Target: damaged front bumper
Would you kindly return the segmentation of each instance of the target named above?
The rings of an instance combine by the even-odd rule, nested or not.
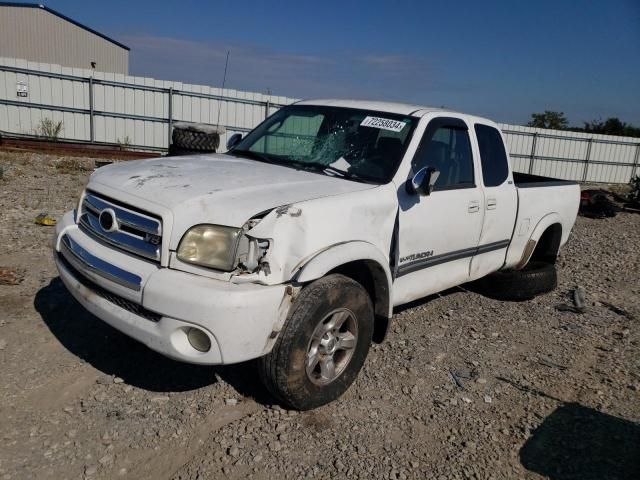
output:
[[[73,214],[69,211],[57,225],[55,243],[55,261],[62,281],[74,297],[89,311],[110,325],[167,357],[190,363],[214,365],[236,363],[259,357],[269,352],[286,317],[291,301],[291,289],[284,285],[267,286],[248,283],[237,284],[162,267],[107,247],[83,233],[74,222]],[[205,352],[199,351],[190,344],[187,335],[191,328],[199,329],[209,337],[212,346]]]

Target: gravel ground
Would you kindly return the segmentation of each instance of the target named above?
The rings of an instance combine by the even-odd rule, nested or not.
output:
[[[0,264],[25,276],[21,285],[0,285],[0,357],[1,479],[53,478],[140,478],[194,480],[229,478],[309,478],[459,479],[465,478],[640,479],[640,215],[624,214],[603,221],[580,218],[559,261],[559,289],[551,294],[523,303],[500,302],[457,288],[397,310],[387,342],[373,346],[361,377],[339,401],[311,412],[301,413],[280,409],[258,383],[251,364],[219,368],[192,366],[169,361],[116,331],[83,310],[64,289],[56,274],[50,251],[52,228],[33,224],[33,217],[44,211],[56,217],[73,207],[94,162],[31,154],[0,154],[3,177],[0,182]],[[557,310],[558,304],[571,303],[571,291],[579,285],[587,290],[587,311],[581,314]]]

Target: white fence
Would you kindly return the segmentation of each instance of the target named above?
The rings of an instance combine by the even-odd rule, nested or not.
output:
[[[225,125],[229,134],[248,131],[280,107],[296,100],[291,98],[203,86],[69,68],[0,57],[0,131],[32,136],[43,118],[64,122],[61,138],[98,143],[122,143],[134,148],[153,150],[167,150],[172,123],[180,121]],[[531,128],[515,125],[501,124],[510,150],[514,170],[558,178],[590,182],[627,183],[632,176],[639,173],[640,139]]]
[[[296,100],[290,98],[202,86],[72,68],[0,57],[0,131],[22,134],[34,134],[41,120],[45,118],[64,122],[61,138],[100,143],[127,143],[133,148],[167,150],[172,123],[179,121],[225,125],[229,131],[227,135],[237,132],[247,132],[280,107]],[[17,89],[26,84],[27,97],[18,96]]]
[[[500,124],[510,151],[514,171],[536,174],[556,178],[596,183],[628,183],[633,176],[640,173],[638,167],[640,156],[640,138],[626,137],[544,129],[505,124]]]

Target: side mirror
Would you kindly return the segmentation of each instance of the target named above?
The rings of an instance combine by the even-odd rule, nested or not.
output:
[[[239,143],[242,138],[242,134],[240,133],[235,133],[229,137],[226,144],[227,150],[231,150],[232,149]]]
[[[427,196],[431,194],[435,184],[440,174],[439,171],[432,167],[422,167],[413,177],[407,181],[406,188],[407,192],[411,194],[417,194],[421,196]]]

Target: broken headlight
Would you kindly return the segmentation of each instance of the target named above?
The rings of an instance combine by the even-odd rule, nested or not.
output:
[[[238,245],[242,236],[242,229],[215,225],[198,225],[188,230],[181,240],[177,252],[177,258],[184,262],[225,271],[230,271],[235,268]]]

